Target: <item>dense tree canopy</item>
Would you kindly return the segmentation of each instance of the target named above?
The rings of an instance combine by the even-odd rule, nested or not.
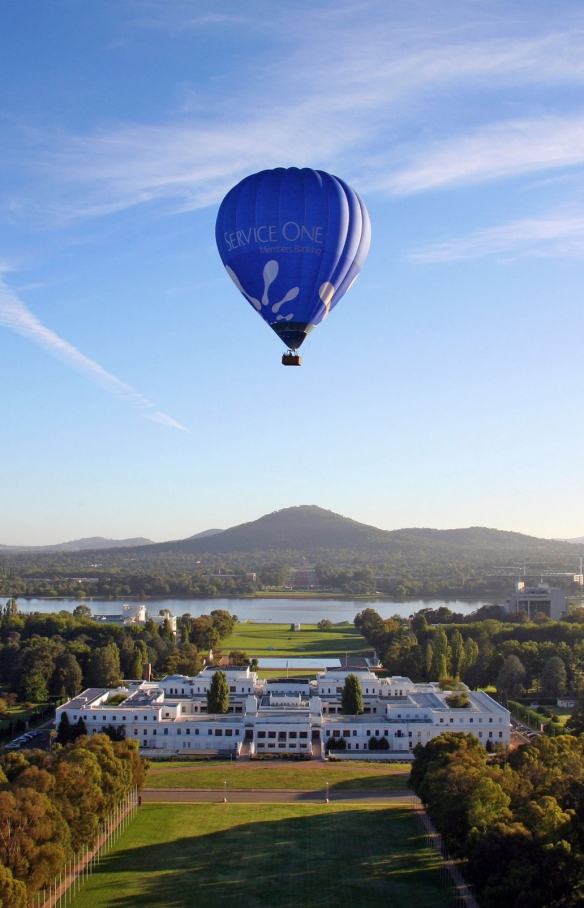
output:
[[[448,732],[416,750],[411,773],[411,785],[426,805],[432,819],[444,838],[449,849],[462,863],[463,869],[476,888],[481,908],[500,908],[503,904],[522,908],[546,908],[581,905],[584,853],[584,739],[566,735],[554,738],[544,736],[506,757],[502,753],[492,760],[474,736]]]
[[[133,787],[142,788],[146,766],[139,755],[137,743],[127,740],[114,744],[106,735],[80,736],[74,743],[58,748],[52,753],[36,750],[8,754],[0,760],[0,905],[12,908],[25,908],[34,893],[51,883],[74,853],[83,845],[93,845],[98,835],[101,822]]]

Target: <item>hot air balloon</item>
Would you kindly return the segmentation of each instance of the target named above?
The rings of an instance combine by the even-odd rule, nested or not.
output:
[[[324,320],[357,278],[369,250],[371,229],[368,213],[360,197],[342,180],[325,172],[304,168],[275,168],[248,176],[229,191],[220,206],[216,226],[216,240],[220,256],[229,276],[249,303],[276,333],[288,348],[282,359],[284,365],[301,365],[301,359],[297,352],[307,335]]]

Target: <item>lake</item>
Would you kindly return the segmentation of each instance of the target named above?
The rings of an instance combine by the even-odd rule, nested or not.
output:
[[[238,616],[240,620],[281,623],[315,623],[322,619],[328,619],[334,623],[344,621],[352,622],[356,614],[366,608],[372,608],[385,618],[395,615],[407,617],[426,607],[437,608],[445,606],[456,612],[468,614],[484,604],[488,604],[484,600],[472,602],[435,600],[418,600],[405,602],[316,599],[309,600],[234,598],[216,598],[202,599],[170,599],[146,600],[147,609],[151,615],[157,615],[160,609],[168,608],[172,614],[178,616],[189,613],[194,617],[209,613],[214,609],[223,609]],[[18,606],[21,613],[71,611],[80,603],[76,600],[62,599],[19,599]],[[121,614],[124,601],[106,601],[88,598],[85,602],[91,609],[93,614]],[[0,602],[7,602],[5,597]]]

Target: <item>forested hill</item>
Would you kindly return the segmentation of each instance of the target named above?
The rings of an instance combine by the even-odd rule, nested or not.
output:
[[[568,543],[536,538],[518,533],[478,527],[444,530],[418,528],[387,531],[364,524],[316,506],[298,506],[277,511],[255,520],[203,538],[193,538],[141,547],[133,553],[218,555],[261,552],[293,552],[311,558],[326,552],[351,552],[369,559],[412,557],[431,554],[447,557],[456,553],[462,556],[480,555],[481,559],[526,560],[563,560],[577,557],[581,548]]]

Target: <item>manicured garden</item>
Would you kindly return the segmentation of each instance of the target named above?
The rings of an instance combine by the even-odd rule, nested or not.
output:
[[[339,908],[343,905],[368,908],[390,905],[394,908],[451,908],[452,904],[440,881],[440,858],[426,846],[407,807],[383,806],[232,804],[180,805],[152,804],[141,807],[136,818],[72,903],[77,908],[244,908]]]

